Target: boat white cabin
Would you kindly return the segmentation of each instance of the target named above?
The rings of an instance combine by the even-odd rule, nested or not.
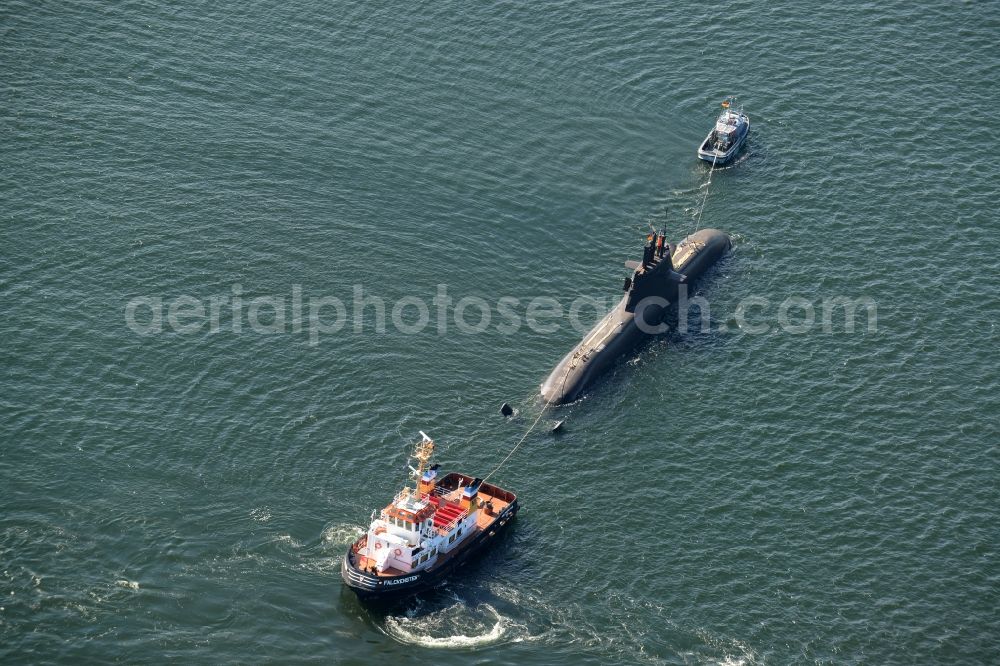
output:
[[[733,108],[734,100],[728,97],[722,104],[723,109],[716,121],[715,126],[708,134],[698,150],[698,155],[700,159],[711,162],[715,165],[723,165],[732,159],[744,144],[748,135],[750,124],[748,116],[740,109]]]

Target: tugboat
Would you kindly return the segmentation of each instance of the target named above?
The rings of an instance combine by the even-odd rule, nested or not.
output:
[[[409,459],[410,481],[375,518],[374,511],[368,531],[351,545],[343,560],[341,570],[343,581],[362,599],[396,598],[426,590],[439,584],[453,571],[494,539],[513,519],[519,507],[515,494],[477,478],[453,472],[439,478],[440,465],[429,463],[434,449],[434,441],[421,430],[421,439],[416,445]]]
[[[733,158],[745,142],[748,135],[750,124],[748,116],[740,109],[732,108],[735,99],[731,97],[722,102],[722,111],[716,121],[715,127],[707,136],[698,151],[699,158],[717,165],[724,165]]]

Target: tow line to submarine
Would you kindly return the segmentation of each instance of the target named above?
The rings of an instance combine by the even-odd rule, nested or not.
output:
[[[514,454],[538,424],[545,413],[549,404],[547,402],[542,408],[538,416],[527,430],[522,437],[504,459],[488,474],[483,479],[483,484],[495,473],[500,470],[503,466]]]
[[[520,447],[537,426],[546,412],[551,403],[546,402],[543,406],[538,415],[534,421],[525,432],[521,438],[502,461],[488,474],[483,478],[483,482],[487,481],[491,476],[501,469]],[[707,200],[712,182],[712,178],[718,157],[718,153],[716,152],[709,172],[708,179],[704,186],[705,188],[705,194],[696,216],[695,221],[695,231],[699,230],[701,219]],[[571,367],[568,367],[564,376],[561,388],[564,388]]]
[[[487,481],[491,476],[501,469],[514,454],[536,427],[546,412],[551,403],[545,401],[542,408],[534,421],[525,432],[521,438],[504,459],[491,471],[484,477],[483,482]],[[567,367],[566,371],[563,378],[560,392],[564,389],[571,367]]]
[[[712,182],[712,178],[718,157],[718,151],[716,151],[709,173],[707,182],[704,186],[705,188],[705,192],[703,200],[697,214],[695,222],[695,233],[700,227],[700,222],[707,200]]]

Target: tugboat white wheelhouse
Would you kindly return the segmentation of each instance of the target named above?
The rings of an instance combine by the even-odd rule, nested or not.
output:
[[[518,509],[517,497],[510,492],[476,478],[453,472],[439,479],[439,465],[429,465],[435,443],[421,430],[422,439],[416,445],[410,459],[411,480],[372,521],[366,533],[351,545],[343,560],[341,570],[345,583],[362,599],[403,596],[428,589],[442,582],[445,577],[491,541],[514,517]]]

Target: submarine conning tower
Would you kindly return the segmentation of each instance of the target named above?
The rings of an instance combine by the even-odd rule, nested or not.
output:
[[[627,295],[624,309],[628,312],[634,312],[637,305],[645,299],[652,296],[662,296],[664,291],[670,288],[670,283],[683,283],[687,278],[673,270],[672,254],[677,247],[665,241],[665,232],[658,233],[654,231],[647,236],[646,243],[643,248],[642,262],[626,261],[626,267],[634,270],[633,275],[625,280],[624,289]]]
[[[731,241],[728,235],[716,229],[703,229],[688,236],[675,246],[667,242],[663,233],[653,232],[647,236],[641,261],[628,261],[625,265],[634,272],[625,280],[623,297],[554,368],[541,386],[541,394],[544,401],[551,404],[560,404],[573,401],[619,357],[632,351],[644,340],[657,332],[667,307],[678,300],[682,285],[698,279],[730,249]]]

